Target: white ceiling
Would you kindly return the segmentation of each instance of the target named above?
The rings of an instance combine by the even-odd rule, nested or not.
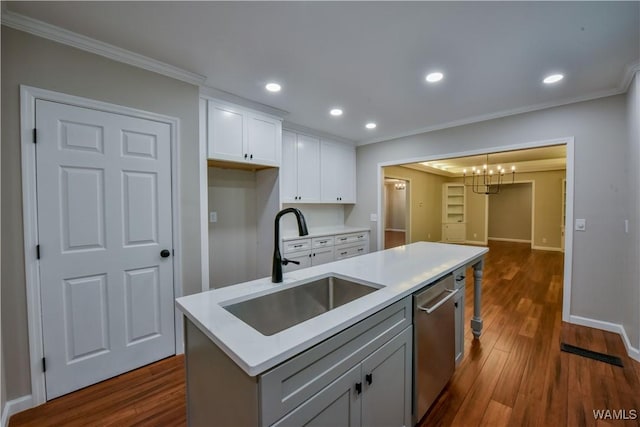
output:
[[[431,129],[625,91],[625,77],[640,58],[640,2],[626,2],[248,2],[10,2],[7,9],[208,77],[205,85],[289,112],[284,120],[365,144]],[[547,87],[540,82],[550,72],[563,72],[566,77],[561,83]],[[427,84],[423,77],[431,70],[442,70],[446,77],[438,85]],[[273,80],[283,84],[280,94],[266,93],[264,84]],[[328,110],[338,105],[346,112],[338,119],[329,116]],[[363,127],[370,119],[379,124],[373,132]]]

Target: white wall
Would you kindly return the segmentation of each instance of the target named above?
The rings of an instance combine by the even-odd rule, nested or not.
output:
[[[638,171],[640,164],[640,76],[637,72],[627,95],[627,115],[629,135],[629,142],[626,166],[629,176],[627,194],[629,217],[629,234],[624,236],[627,249],[627,257],[626,274],[623,279],[622,296],[622,302],[623,324],[631,343],[636,349],[640,348],[640,229],[640,198],[639,194],[640,182],[640,175]]]
[[[322,230],[323,228],[340,227],[344,226],[345,218],[344,209],[344,205],[330,204],[283,204],[283,208],[291,207],[298,208],[302,213],[305,219],[310,232],[317,230]],[[297,223],[294,215],[289,214],[282,217],[280,226],[281,236],[297,236],[298,232]]]
[[[1,250],[3,255],[1,268],[2,286],[1,290],[2,334],[5,370],[6,400],[13,400],[31,393],[25,282],[22,204],[20,138],[20,114],[19,85],[22,84],[153,112],[179,118],[181,198],[178,202],[181,208],[182,253],[176,255],[181,257],[183,271],[181,285],[185,294],[201,291],[199,178],[198,173],[199,152],[198,137],[198,87],[22,32],[2,26],[1,47],[2,101],[2,158],[2,229]]]
[[[209,279],[211,289],[256,279],[257,235],[256,188],[256,173],[251,171],[225,169],[208,167],[208,212],[217,212],[217,222],[213,223],[209,222]]]
[[[370,214],[377,213],[378,163],[396,160],[403,163],[433,156],[452,157],[463,152],[497,148],[530,142],[575,136],[575,185],[574,206],[575,218],[587,218],[587,232],[574,233],[572,293],[569,297],[571,314],[619,324],[623,322],[620,307],[623,297],[622,286],[627,247],[621,243],[625,237],[622,225],[626,212],[626,182],[628,175],[623,166],[626,162],[627,131],[626,96],[620,95],[482,122],[358,147],[357,152],[357,182],[358,204],[346,210],[346,224],[371,224],[373,229],[377,225],[369,222]],[[372,249],[377,248],[377,237],[374,232],[371,237]]]

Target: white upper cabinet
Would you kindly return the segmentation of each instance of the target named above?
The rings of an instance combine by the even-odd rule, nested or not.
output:
[[[356,182],[356,162],[355,147],[326,140],[323,140],[321,144],[321,196],[322,202],[329,203],[356,203]]]
[[[269,166],[279,166],[281,151],[281,120],[253,112],[243,108],[208,100],[208,112],[207,116],[208,132],[207,138],[208,152],[208,158],[219,160]]]
[[[320,139],[284,130],[282,134],[282,164],[280,169],[281,197],[283,203],[315,203],[320,202]]]

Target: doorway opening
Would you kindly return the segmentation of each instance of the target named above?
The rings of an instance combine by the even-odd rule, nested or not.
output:
[[[410,235],[409,231],[410,225],[410,183],[408,180],[395,178],[385,178],[384,184],[385,192],[385,210],[384,214],[385,228],[385,249],[389,249],[395,247],[403,245],[410,242]]]
[[[562,299],[562,319],[568,322],[570,310],[572,247],[572,231],[570,225],[572,220],[574,145],[573,137],[535,142],[430,157],[379,163],[380,192],[379,199],[378,249],[385,249],[384,182],[392,169],[396,176],[411,176],[414,182],[429,182],[428,188],[419,192],[413,187],[414,209],[422,203],[425,209],[415,216],[412,223],[413,229],[409,242],[428,241],[478,245],[487,245],[490,238],[513,239],[513,245],[520,241],[526,241],[531,250],[539,250],[564,252],[563,295],[568,296]],[[513,190],[529,188],[527,210],[524,235],[507,237],[498,234],[494,227],[489,230],[490,206],[494,204],[494,216],[500,213],[508,214],[509,219],[523,219],[508,206],[515,207],[519,202],[509,201],[501,208],[494,191],[479,191],[472,186],[472,172],[479,174],[485,164],[494,170],[511,170],[511,166],[515,166],[515,176],[508,172],[500,187],[500,191],[509,194],[511,185]],[[455,224],[449,224],[451,218],[456,219]],[[452,193],[449,188],[464,194]],[[433,224],[427,222],[427,218],[433,219]]]

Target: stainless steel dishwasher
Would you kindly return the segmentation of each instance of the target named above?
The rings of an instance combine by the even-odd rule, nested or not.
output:
[[[413,404],[414,424],[420,421],[450,379],[455,369],[455,341],[454,298],[457,292],[454,288],[454,276],[450,274],[431,285],[413,295],[414,347],[414,399]]]

